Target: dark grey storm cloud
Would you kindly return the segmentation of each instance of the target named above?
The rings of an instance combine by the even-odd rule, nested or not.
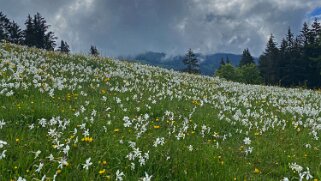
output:
[[[249,48],[254,55],[259,55],[263,50],[268,37],[272,32],[279,40],[286,32],[288,27],[292,28],[294,32],[298,32],[303,22],[310,20],[308,15],[316,8],[321,6],[321,0],[68,0],[0,0],[0,10],[22,25],[27,15],[39,12],[46,18],[52,29],[58,37],[67,41],[75,52],[86,52],[91,44],[96,45],[104,54],[113,56],[134,54],[146,51],[161,51],[171,54],[183,54],[188,47],[202,53],[230,52],[235,53],[241,53],[244,48]]]

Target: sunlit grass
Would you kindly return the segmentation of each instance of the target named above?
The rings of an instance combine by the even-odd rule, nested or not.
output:
[[[16,180],[20,177],[29,180],[46,178],[60,180],[137,180],[152,175],[151,180],[280,180],[285,177],[299,181],[299,173],[291,169],[290,164],[296,163],[304,168],[300,173],[305,179],[310,173],[314,179],[321,179],[320,140],[317,140],[321,127],[321,102],[320,93],[306,90],[244,85],[213,78],[184,74],[153,67],[114,60],[76,55],[65,55],[1,43],[0,60],[0,103],[0,119],[5,123],[0,130],[0,140],[7,142],[0,150],[0,155],[6,149],[5,156],[0,159],[0,180]],[[164,143],[154,146],[157,139],[163,139]],[[138,153],[138,148],[140,152],[130,160],[130,153]],[[245,137],[250,139],[250,144],[244,142]],[[13,95],[7,94],[12,89]],[[39,170],[40,163],[44,166]],[[49,160],[52,153],[53,159]]]

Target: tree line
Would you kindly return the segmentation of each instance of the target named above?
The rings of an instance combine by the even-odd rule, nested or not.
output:
[[[279,47],[275,41],[273,34],[269,38],[264,52],[259,58],[259,62],[257,66],[248,48],[244,50],[242,56],[239,66],[235,67],[231,64],[227,56],[226,60],[222,59],[219,68],[215,73],[215,75],[229,80],[252,84],[256,84],[277,85],[289,87],[296,86],[303,86],[311,88],[321,87],[321,26],[316,18],[310,26],[305,21],[299,35],[295,36],[289,27],[287,34],[282,40]],[[47,50],[51,51],[55,51],[57,38],[52,31],[49,31],[49,26],[44,18],[38,12],[34,16],[28,15],[25,23],[25,28],[23,31],[16,22],[9,19],[0,11],[0,41],[4,40],[9,42]],[[182,62],[187,66],[183,71],[196,74],[200,74],[199,60],[190,48]],[[65,53],[70,53],[70,47],[66,41],[61,40],[60,45],[56,50]],[[100,56],[97,47],[92,45],[89,50],[89,54],[95,56]]]
[[[55,33],[49,30],[50,25],[48,25],[44,17],[42,17],[40,13],[36,13],[34,16],[28,15],[26,20],[24,24],[25,24],[25,28],[23,31],[20,27],[16,22],[11,20],[2,12],[0,12],[0,41],[4,40],[11,43],[29,46],[30,47],[34,47],[51,51],[57,51],[68,54],[70,51],[70,47],[66,41],[61,40],[60,45],[56,50],[56,43],[57,37],[53,34]],[[99,56],[99,53],[96,47],[92,45],[89,50],[89,54],[95,56]]]
[[[270,36],[263,54],[259,58],[258,66],[255,64],[254,59],[251,55],[249,49],[244,50],[238,67],[235,67],[229,62],[228,57],[221,60],[219,69],[215,73],[215,75],[229,80],[251,84],[277,85],[287,87],[303,86],[309,88],[321,88],[321,25],[316,18],[310,27],[305,21],[299,35],[295,36],[289,27],[286,37],[282,39],[280,46],[275,42],[273,34]],[[183,61],[183,63],[188,67],[182,71],[190,73],[199,73],[199,60],[197,60],[195,55],[190,48]]]
[[[270,36],[264,53],[260,56],[259,63],[259,68],[266,84],[286,86],[305,86],[311,88],[321,87],[321,26],[316,18],[310,27],[305,21],[299,35],[295,36],[289,27],[286,37],[282,39],[280,46],[278,46],[274,39],[273,35]]]

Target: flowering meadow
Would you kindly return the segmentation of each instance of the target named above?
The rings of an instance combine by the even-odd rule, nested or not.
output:
[[[16,180],[20,181],[39,180],[195,180],[309,180],[321,180],[321,93],[317,91],[240,84],[226,81],[218,78],[182,73],[150,66],[109,59],[77,55],[69,55],[2,43],[0,50],[0,180]]]

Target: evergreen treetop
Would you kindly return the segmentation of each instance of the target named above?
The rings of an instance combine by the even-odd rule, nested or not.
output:
[[[185,72],[197,74],[200,73],[199,65],[199,61],[196,56],[191,49],[189,49],[185,56],[184,60],[183,58],[183,63],[187,66],[183,71]]]
[[[241,67],[241,66],[249,64],[255,64],[254,59],[251,55],[249,49],[244,49],[243,53],[242,54],[242,58],[241,58],[239,66]]]

